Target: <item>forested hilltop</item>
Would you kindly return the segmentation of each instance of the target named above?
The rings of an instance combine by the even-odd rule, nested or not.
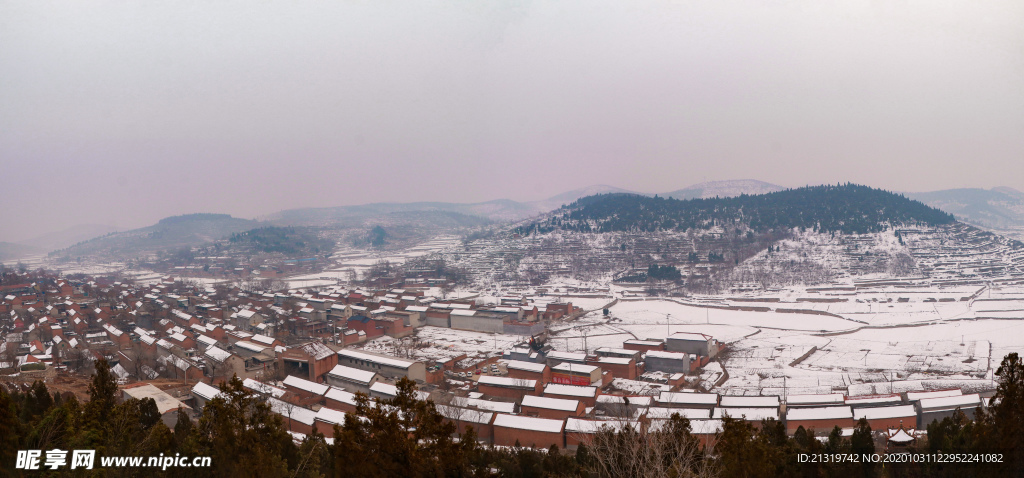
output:
[[[562,230],[581,232],[646,232],[712,228],[716,225],[729,228],[740,227],[757,232],[797,228],[822,232],[837,232],[859,234],[883,231],[891,224],[936,226],[956,222],[952,215],[889,191],[852,184],[805,187],[758,195],[741,195],[736,197],[678,200],[670,198],[623,194],[595,195],[579,199],[545,219],[515,228],[515,232],[524,235]]]

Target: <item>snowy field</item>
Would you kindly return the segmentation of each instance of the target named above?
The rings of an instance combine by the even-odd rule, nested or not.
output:
[[[418,341],[417,345],[410,351],[411,357],[422,360],[443,362],[463,354],[474,363],[495,356],[521,342],[525,337],[512,335],[483,333],[428,326],[416,330],[415,336]],[[364,348],[369,351],[391,354],[395,354],[395,339],[388,336],[383,336],[369,341]]]
[[[600,347],[619,347],[628,339],[662,339],[676,332],[706,333],[727,344],[717,363],[709,364],[701,378],[702,386],[711,387],[727,373],[728,377],[718,388],[722,393],[746,395],[794,393],[863,393],[895,386],[891,382],[928,389],[951,385],[982,391],[991,385],[992,372],[1007,353],[1024,351],[1024,287],[1015,286],[992,290],[977,287],[877,289],[809,293],[805,290],[739,300],[722,297],[681,300],[669,299],[621,300],[610,308],[610,318],[596,310],[571,323],[552,327],[550,343],[556,350],[593,352]],[[762,310],[723,310],[724,306],[758,308]],[[824,312],[832,315],[816,315],[792,312],[798,310]]]

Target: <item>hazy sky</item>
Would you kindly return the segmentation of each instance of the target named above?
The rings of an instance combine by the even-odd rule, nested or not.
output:
[[[1024,190],[1024,1],[1000,1],[596,1],[558,2],[419,1],[59,2],[0,0],[0,241],[20,240],[85,222],[137,228],[173,214],[216,211],[251,218],[287,208],[417,200],[470,202],[501,198],[534,200],[600,182],[646,192],[665,192],[706,180],[753,178],[788,186],[846,181],[905,191],[1006,185]]]

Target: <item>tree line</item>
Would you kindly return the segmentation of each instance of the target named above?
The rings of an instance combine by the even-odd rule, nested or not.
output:
[[[153,399],[119,401],[116,380],[105,360],[97,361],[89,390],[89,400],[82,404],[71,394],[50,393],[42,382],[36,381],[27,392],[0,390],[0,476],[20,476],[14,465],[18,449],[96,449],[98,456],[211,456],[212,468],[201,474],[213,476],[308,477],[636,477],[767,477],[790,476],[819,477],[918,477],[1019,476],[1024,472],[1024,448],[1018,445],[1024,423],[1024,365],[1015,352],[1005,357],[996,373],[1000,383],[988,409],[977,409],[973,421],[961,413],[927,425],[927,442],[907,449],[909,453],[1001,453],[1002,464],[919,463],[911,465],[873,463],[804,463],[799,454],[878,453],[869,423],[862,419],[848,439],[837,426],[823,439],[815,438],[814,431],[801,428],[790,438],[782,422],[770,418],[757,426],[740,418],[725,417],[711,448],[701,445],[688,420],[677,414],[657,427],[635,428],[624,421],[618,430],[603,428],[571,454],[554,447],[538,450],[522,447],[490,447],[479,444],[471,426],[459,436],[456,424],[444,418],[432,401],[417,400],[413,381],[400,380],[396,398],[373,402],[358,393],[356,413],[347,413],[343,425],[333,427],[334,440],[329,441],[317,430],[299,440],[287,431],[281,416],[273,412],[265,397],[247,390],[236,376],[220,386],[221,394],[207,402],[195,423],[180,409],[173,429],[164,424]],[[73,470],[66,468],[43,473],[52,476],[140,476],[145,475],[196,476],[194,468],[171,468],[163,472],[126,468]]]
[[[894,224],[921,224],[930,226],[954,223],[952,215],[900,195],[879,189],[847,183],[839,185],[812,186],[758,195],[742,195],[735,197],[680,200],[655,196],[651,197],[633,194],[605,194],[581,198],[547,219],[518,227],[514,232],[525,235],[562,230],[580,232],[601,232],[624,231],[650,232],[671,230],[708,229],[714,226],[733,227],[741,225],[754,231],[801,229],[829,233],[863,234],[882,231]]]

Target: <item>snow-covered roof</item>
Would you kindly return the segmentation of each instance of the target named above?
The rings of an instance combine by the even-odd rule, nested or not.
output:
[[[915,439],[911,434],[907,433],[903,428],[898,429],[888,437],[889,440],[896,443],[907,443],[911,442]],[[911,429],[910,432],[913,433],[915,429]]]
[[[870,420],[903,417],[916,417],[917,413],[913,405],[903,405],[899,406],[882,407],[864,408],[859,408],[854,411],[854,419],[858,421],[861,417]]]
[[[709,435],[720,433],[724,431],[724,422],[721,420],[716,420],[713,419],[709,420],[693,420],[690,422],[692,434]]]
[[[712,418],[716,419],[720,419],[727,415],[733,418],[743,418],[748,421],[758,421],[770,418],[777,420],[779,419],[779,412],[778,408],[723,408],[719,407],[714,409]]]
[[[789,406],[803,405],[820,404],[822,405],[833,404],[839,405],[845,403],[845,398],[843,394],[807,394],[805,395],[788,395],[786,398],[786,404]],[[723,396],[723,401],[726,399]]]
[[[555,395],[581,397],[596,397],[598,393],[598,388],[596,387],[559,384],[549,383],[544,387],[544,395]]]
[[[620,404],[625,404],[625,399],[628,399],[630,405],[644,407],[650,406],[653,401],[653,397],[647,396],[626,396],[605,394],[597,397],[597,403]]]
[[[243,386],[258,393],[268,394],[275,398],[279,398],[288,392],[284,390],[250,378],[243,379]]]
[[[455,397],[452,401],[452,405],[462,407],[472,407],[489,411],[511,414],[515,413],[515,402],[508,402],[485,400],[477,398],[472,398]]]
[[[370,386],[370,391],[393,397],[398,396],[398,387],[384,382],[378,382]],[[430,394],[421,390],[414,390],[413,393],[417,400],[425,400],[430,397]]]
[[[800,408],[792,409],[787,409],[786,420],[815,420],[838,419],[852,419],[853,415],[851,407],[847,406],[839,406],[835,407]]]
[[[336,353],[323,343],[314,341],[305,344],[298,347],[301,351],[307,354],[315,360],[322,360]]]
[[[551,359],[565,361],[570,361],[582,363],[585,363],[587,357],[586,353],[559,352],[561,351],[552,351],[546,354],[546,358]]]
[[[495,415],[494,412],[478,410],[450,405],[437,405],[437,411],[444,416],[452,420],[456,420],[479,424],[489,424]]]
[[[542,373],[547,367],[545,364],[539,363],[511,360],[507,360],[509,361],[505,361],[506,367],[510,369],[521,370],[538,373]]]
[[[290,419],[307,425],[312,426],[317,415],[316,412],[300,406],[290,404],[274,398],[270,398],[268,402],[274,412],[282,416],[285,420]]]
[[[354,394],[342,389],[335,387],[331,387],[324,396],[329,399],[355,406],[357,405]]]
[[[969,395],[951,396],[945,397],[921,399],[919,403],[922,410],[924,411],[940,409],[953,409],[958,407],[963,408],[973,408],[981,405],[981,400],[979,394],[971,394]]]
[[[270,337],[260,334],[256,334],[251,337],[251,340],[257,343],[264,344],[262,345],[272,346],[274,343],[274,339]]]
[[[762,408],[773,407],[778,408],[780,403],[778,396],[722,396],[719,403],[721,407],[756,408]]]
[[[712,339],[712,337],[705,334],[698,333],[684,332],[676,332],[669,336],[668,335],[668,339],[678,340],[701,341],[707,341]]]
[[[560,364],[552,367],[552,371],[565,372],[583,374],[591,374],[596,371],[600,370],[600,368],[596,366],[580,364],[571,362],[564,362]]]
[[[325,385],[309,381],[295,376],[289,375],[283,380],[284,385],[313,393],[315,395],[324,395],[330,387]]]
[[[640,426],[639,422],[634,421],[612,420],[590,420],[574,418],[567,418],[565,425],[565,429],[566,433],[584,433],[589,434],[596,433],[605,428],[618,432],[627,427],[631,427],[635,430],[639,430]]]
[[[678,414],[682,417],[690,420],[703,419],[710,419],[712,410],[706,409],[669,408],[658,407],[651,407],[646,409],[646,414],[649,419],[670,419],[673,414]],[[643,409],[638,412],[643,413]]]
[[[202,382],[197,382],[193,387],[191,391],[193,395],[199,396],[205,400],[210,400],[222,393],[219,388],[213,386]]]
[[[343,426],[345,422],[345,413],[337,410],[330,409],[326,407],[322,407],[315,413],[315,420],[327,423],[329,424]]]
[[[342,365],[336,365],[333,369],[328,372],[328,375],[342,379],[363,384],[369,385],[370,383],[376,375],[376,373],[371,371],[366,371]]]
[[[687,359],[688,354],[684,353],[663,351],[659,350],[652,350],[648,351],[644,354],[644,358],[658,358],[662,359],[683,360]]]
[[[205,335],[198,335],[196,339],[199,343],[207,347],[217,344],[217,341],[214,339]]]
[[[540,397],[531,395],[527,395],[522,398],[521,406],[526,407],[531,407],[571,412],[578,410],[580,401],[576,400],[562,399],[544,397]]]
[[[521,379],[506,377],[499,377],[487,375],[484,375],[479,378],[478,383],[482,385],[487,385],[511,388],[524,388],[535,389],[537,382],[536,380]]]
[[[655,401],[662,403],[702,405],[717,405],[718,401],[718,395],[713,393],[695,393],[673,392],[666,392],[662,391]]]
[[[205,355],[219,362],[223,362],[231,357],[231,353],[219,348],[215,346],[211,346],[205,351]]]
[[[378,355],[351,349],[343,349],[337,352],[339,356],[376,363],[393,367],[405,369],[416,363],[415,361],[402,359],[395,357]]]
[[[133,398],[140,399],[153,398],[156,403],[159,413],[163,414],[179,408],[188,409],[192,408],[172,396],[151,384],[122,389],[123,392]]]
[[[907,399],[912,402],[924,399],[928,399],[946,397],[961,396],[963,392],[959,389],[950,389],[947,390],[911,392],[907,392]]]
[[[556,420],[539,418],[519,416],[503,414],[497,414],[492,425],[508,428],[554,433],[561,433],[564,426],[564,422],[560,420]]]
[[[889,395],[863,396],[861,397],[850,397],[845,400],[845,404],[855,406],[860,405],[871,404],[894,403],[901,403],[902,399],[899,394],[891,394]]]

